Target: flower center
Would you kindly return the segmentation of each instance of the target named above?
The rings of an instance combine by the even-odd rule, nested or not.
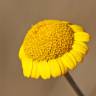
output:
[[[44,20],[46,21],[42,21],[33,26],[28,32],[25,38],[23,45],[24,51],[26,56],[30,57],[34,60],[45,60],[54,59],[58,57],[63,55],[65,53],[71,50],[73,42],[74,37],[74,33],[72,29],[70,28],[68,23],[64,23],[63,21],[52,21]]]

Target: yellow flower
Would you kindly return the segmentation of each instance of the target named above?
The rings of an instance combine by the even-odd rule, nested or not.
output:
[[[33,78],[37,79],[39,78],[48,79],[52,77],[55,78],[59,76],[63,75],[70,70],[72,70],[76,67],[78,62],[82,61],[82,60],[88,49],[87,44],[88,40],[89,42],[90,37],[88,33],[84,32],[84,30],[81,26],[70,23],[70,22],[58,20],[43,20],[34,25],[29,29],[27,34],[21,47],[19,53],[19,57],[21,61],[22,65],[23,71],[24,76],[28,78]]]

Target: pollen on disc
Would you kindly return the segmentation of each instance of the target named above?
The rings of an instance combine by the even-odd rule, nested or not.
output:
[[[47,60],[56,58],[63,55],[65,53],[71,50],[73,42],[74,37],[74,33],[72,29],[67,25],[70,25],[61,21],[52,21],[44,20],[46,21],[42,21],[32,26],[32,28],[30,29],[25,37],[23,44],[24,51],[26,56],[32,57],[33,60]]]

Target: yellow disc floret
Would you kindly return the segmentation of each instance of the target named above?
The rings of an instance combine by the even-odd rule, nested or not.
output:
[[[73,30],[68,26],[69,24],[64,22],[58,21],[57,22],[54,20],[50,21],[52,20],[45,20],[43,21],[39,23],[38,23],[32,27],[33,28],[29,30],[28,33],[25,38],[24,43],[24,50],[25,54],[29,57],[32,57],[34,61],[35,60],[45,60],[54,59],[58,57],[63,55],[66,52],[70,51],[70,50],[72,47],[73,42],[74,34]]]

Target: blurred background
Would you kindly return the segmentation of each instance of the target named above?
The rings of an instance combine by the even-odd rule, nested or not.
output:
[[[91,34],[91,41],[89,44],[89,51],[83,62],[78,66],[78,68],[71,72],[72,75],[74,79],[78,85],[85,95],[86,96],[96,96],[96,45],[96,0],[0,0],[0,96],[77,96],[65,78],[63,77],[55,79],[52,79],[44,81],[40,79],[39,80],[27,79],[23,77],[22,72],[20,61],[18,59],[18,52],[27,30],[30,26],[38,21],[45,19],[54,19],[67,20],[74,23],[79,24],[85,27],[86,31]]]

